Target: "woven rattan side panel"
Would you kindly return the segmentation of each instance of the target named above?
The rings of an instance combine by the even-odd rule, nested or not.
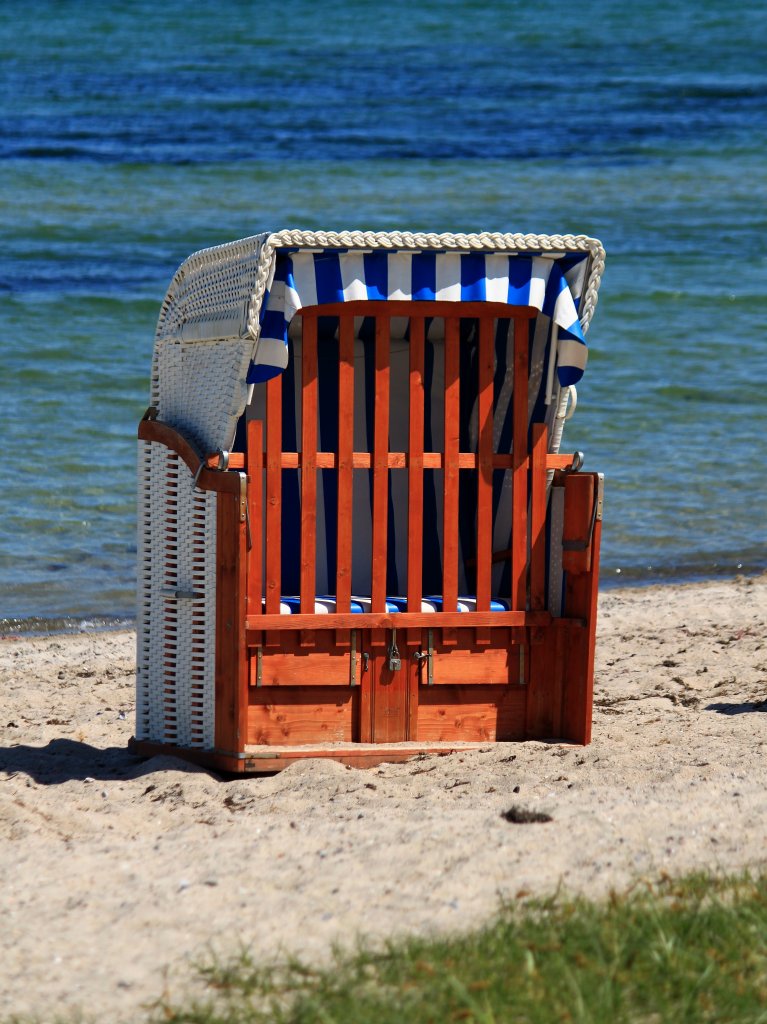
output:
[[[252,341],[246,338],[203,342],[169,341],[158,342],[155,358],[157,383],[153,390],[153,403],[157,409],[158,419],[171,425],[205,453],[231,447],[238,420],[245,406],[247,398],[246,377],[252,353]]]
[[[193,490],[193,476],[179,456],[158,444],[139,442],[137,695],[136,738],[186,747],[210,749],[214,743],[216,528],[216,494]]]

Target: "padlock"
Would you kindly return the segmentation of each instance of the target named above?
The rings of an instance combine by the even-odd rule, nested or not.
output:
[[[401,660],[396,643],[396,630],[392,630],[392,641],[388,653],[388,668],[393,672],[399,671],[401,668]]]

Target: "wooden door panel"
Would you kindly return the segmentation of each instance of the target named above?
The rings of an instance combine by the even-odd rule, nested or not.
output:
[[[417,738],[419,742],[446,741],[479,742],[502,740],[516,740],[524,738],[526,694],[524,688],[488,686],[436,686],[420,688],[417,718]]]
[[[359,681],[359,651],[353,652],[351,646],[341,646],[337,643],[335,630],[316,630],[314,647],[304,647],[296,634],[285,634],[281,649],[262,648],[260,662],[260,685],[259,680],[259,657],[256,649],[250,650],[249,681],[251,687],[289,687],[350,686],[352,681],[352,667],[351,658],[356,655],[354,680]]]
[[[329,687],[307,689],[276,687],[251,688],[249,693],[247,744],[286,745],[331,742],[355,742],[359,740],[358,719],[359,698],[357,688],[343,687]]]
[[[471,686],[494,685],[498,686],[519,685],[524,684],[527,649],[525,643],[508,643],[509,630],[489,630],[490,640],[488,644],[476,642],[475,629],[460,629],[455,632],[457,643],[444,644],[440,636],[441,630],[433,630],[432,674],[431,685],[454,685]],[[428,666],[424,658],[419,667],[419,677],[422,684],[428,684]],[[428,650],[428,633],[424,631],[422,650]]]

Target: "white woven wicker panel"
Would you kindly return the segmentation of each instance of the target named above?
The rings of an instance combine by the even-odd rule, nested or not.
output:
[[[210,748],[214,745],[215,651],[216,494],[193,490],[193,476],[179,457],[159,444],[139,442],[139,475],[137,719],[136,738],[188,747]]]
[[[157,349],[158,387],[156,404],[159,420],[171,425],[197,446],[202,455],[222,448],[227,449],[231,446],[238,420],[247,401],[246,377],[252,354],[253,342],[249,338],[201,342],[163,341]]]
[[[248,333],[248,310],[251,298],[256,290],[260,255],[267,233],[198,251],[186,259],[176,273],[164,301],[157,329],[157,338],[179,339],[183,337],[191,339],[243,336]]]
[[[177,271],[164,302],[157,329],[153,362],[151,404],[158,409],[158,417],[184,434],[205,453],[230,446],[247,397],[246,376],[256,342],[249,332],[248,312],[255,289],[261,251],[266,234],[198,252],[189,257]]]

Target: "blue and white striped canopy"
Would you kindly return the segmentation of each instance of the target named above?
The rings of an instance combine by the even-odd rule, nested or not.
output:
[[[576,383],[583,374],[588,354],[578,315],[588,259],[587,253],[519,254],[474,253],[331,250],[321,252],[296,250],[279,252],[261,311],[261,331],[248,377],[249,383],[260,383],[284,371],[288,361],[288,331],[291,320],[302,307],[353,301],[387,301],[492,302],[535,307],[559,329],[557,372],[562,387]]]

